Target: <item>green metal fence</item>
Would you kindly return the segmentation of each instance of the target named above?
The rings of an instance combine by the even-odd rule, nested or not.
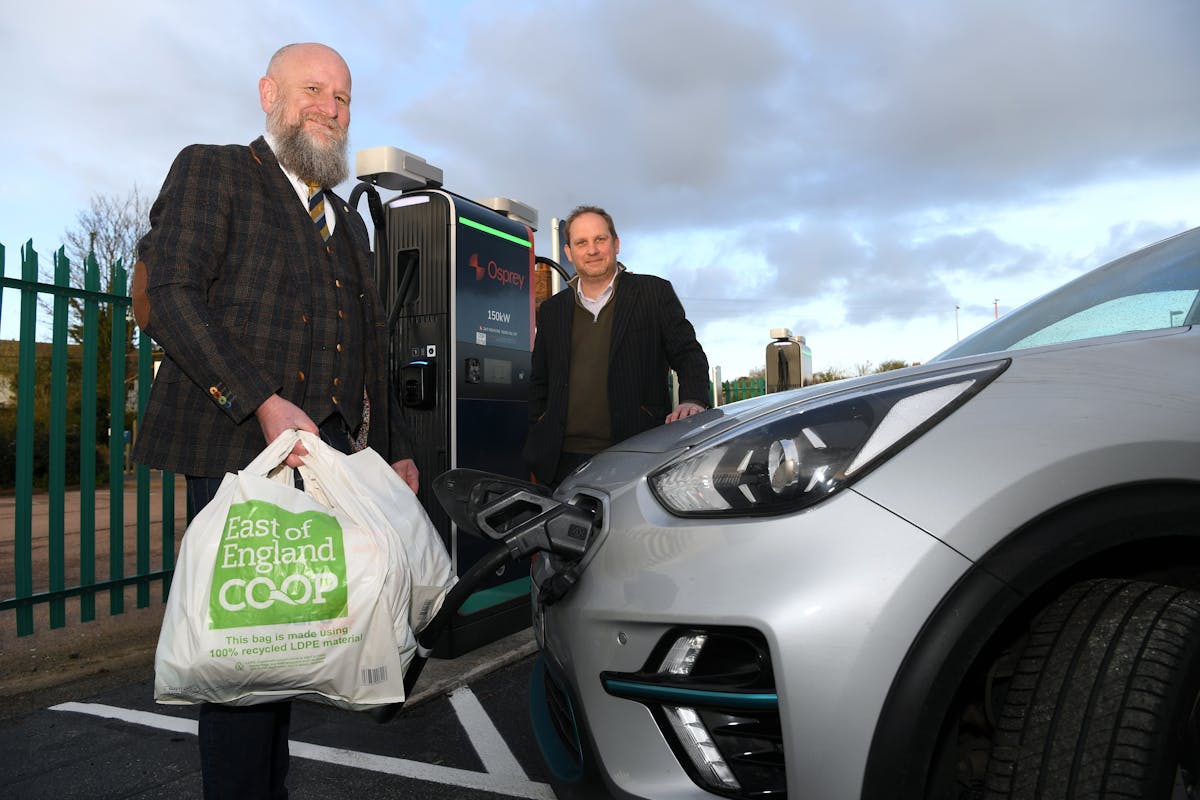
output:
[[[766,394],[766,383],[765,378],[741,378],[731,381],[719,381],[719,368],[716,368],[709,382],[709,404],[714,407],[741,400]],[[677,383],[677,377],[672,370],[668,375],[668,385],[674,404],[679,402]]]
[[[7,441],[12,442],[13,564],[0,564],[10,575],[0,576],[0,613],[15,612],[18,636],[35,633],[35,606],[48,605],[48,627],[59,628],[68,625],[68,598],[78,598],[78,621],[87,622],[96,619],[96,596],[107,594],[110,616],[125,613],[125,587],[134,586],[137,608],[150,606],[152,584],[157,584],[165,601],[174,567],[176,541],[175,476],[139,466],[129,475],[126,462],[127,412],[144,408],[154,371],[151,338],[139,335],[137,347],[126,350],[132,323],[126,270],[120,261],[109,268],[109,292],[101,291],[101,272],[92,255],[83,266],[83,287],[71,286],[71,266],[61,247],[53,256],[53,284],[39,281],[39,259],[30,240],[21,250],[19,278],[9,277],[4,247],[0,244],[0,288],[19,292],[17,352],[15,370],[6,364],[0,378],[6,407],[15,400],[16,412]],[[98,542],[97,524],[104,493],[108,501],[108,538]],[[72,523],[78,502],[78,545],[68,550],[67,521],[69,503]],[[157,531],[152,530],[152,477],[161,497],[161,516]],[[107,485],[98,487],[98,452],[108,449]],[[136,512],[132,536],[127,535],[126,494],[131,489]],[[98,408],[99,378],[108,371],[108,407]],[[11,311],[3,302],[7,292],[0,292],[0,325],[11,330]],[[45,520],[39,518],[35,542],[35,506],[45,506]],[[35,453],[47,457],[35,476]],[[39,317],[39,306],[49,306],[48,323]],[[80,310],[73,323],[70,308],[73,298]],[[130,387],[135,386],[136,409],[130,409]],[[112,342],[105,352],[100,352],[102,341]],[[48,346],[36,339],[49,336]],[[77,472],[66,467],[76,461]]]
[[[722,382],[722,404],[755,397],[766,394],[766,385],[765,378],[740,378],[735,380]]]

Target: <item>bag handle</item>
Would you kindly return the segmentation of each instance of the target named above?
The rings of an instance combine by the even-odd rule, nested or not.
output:
[[[290,429],[284,431],[271,442],[241,471],[263,477],[270,477],[282,465],[297,442],[301,431]],[[287,477],[291,479],[291,468],[287,467]]]
[[[265,447],[241,472],[265,478],[289,487],[294,487],[295,483],[294,473],[296,470],[284,463],[298,441],[311,454],[327,450],[336,453],[335,449],[323,442],[317,435],[295,429],[287,429]],[[321,485],[322,481],[312,474],[312,470],[307,462],[298,468],[305,485],[305,492],[323,505],[333,507]]]
[[[347,468],[350,456],[327,444],[316,435],[297,431],[299,440],[309,453],[300,457],[304,464],[300,469],[305,481],[305,491],[327,507],[336,508],[343,511],[360,524],[367,524],[372,520],[379,519],[382,513],[368,496],[359,489],[355,480]],[[310,486],[315,488],[316,492],[310,492]]]
[[[283,464],[298,442],[309,452],[301,458],[303,464],[299,470],[305,486],[305,493],[326,507],[343,509],[352,516],[370,520],[369,512],[361,506],[363,500],[355,489],[341,462],[349,457],[325,442],[317,434],[293,429],[283,432],[241,471],[266,478],[288,486],[294,486],[293,468]]]

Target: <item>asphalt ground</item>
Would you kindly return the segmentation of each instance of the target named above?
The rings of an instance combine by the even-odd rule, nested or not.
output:
[[[489,800],[512,797],[553,800],[528,719],[528,684],[536,649],[530,630],[521,631],[453,659],[430,659],[400,714],[391,723],[379,724],[369,716],[310,701],[293,702],[289,788],[293,800],[346,795],[361,798],[457,798]],[[5,679],[0,709],[0,794],[19,800],[47,798],[199,798],[201,783],[195,732],[197,706],[163,706],[153,701],[153,651],[158,632],[147,622],[140,642],[131,633],[128,621],[112,634],[123,641],[106,649],[104,633],[74,638],[79,647],[29,647],[25,662],[38,668]],[[108,657],[95,656],[96,644]]]

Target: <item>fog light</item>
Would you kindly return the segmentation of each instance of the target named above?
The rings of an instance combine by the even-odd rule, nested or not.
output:
[[[659,667],[660,671],[678,675],[689,675],[707,639],[706,634],[694,633],[678,637],[672,645]]]
[[[729,790],[739,789],[740,785],[729,768],[698,713],[693,708],[674,706],[663,706],[663,710],[684,749],[701,777],[712,786]],[[708,637],[701,633],[689,633],[678,637],[668,651],[659,667],[661,672],[677,675],[690,675]]]
[[[703,722],[694,709],[684,707],[664,706],[663,710],[683,747],[702,778],[715,787],[731,790],[740,789],[740,785],[727,765],[722,755],[716,746]]]

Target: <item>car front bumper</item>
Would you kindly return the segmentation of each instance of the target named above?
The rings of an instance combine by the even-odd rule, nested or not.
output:
[[[663,511],[641,479],[620,487],[615,481],[594,492],[580,481],[566,490],[595,494],[605,506],[605,520],[572,590],[552,606],[536,603],[537,593],[552,571],[546,560],[534,568],[535,625],[546,666],[530,702],[544,756],[561,783],[600,782],[616,797],[685,798],[714,796],[691,777],[676,734],[663,722],[662,701],[613,695],[611,676],[655,673],[665,640],[684,630],[751,630],[760,633],[769,653],[787,787],[792,796],[851,797],[859,795],[876,721],[899,667],[925,620],[971,563],[940,541],[849,489],[814,508],[791,516],[725,520],[676,518]],[[620,453],[599,455],[595,474],[620,475]]]

